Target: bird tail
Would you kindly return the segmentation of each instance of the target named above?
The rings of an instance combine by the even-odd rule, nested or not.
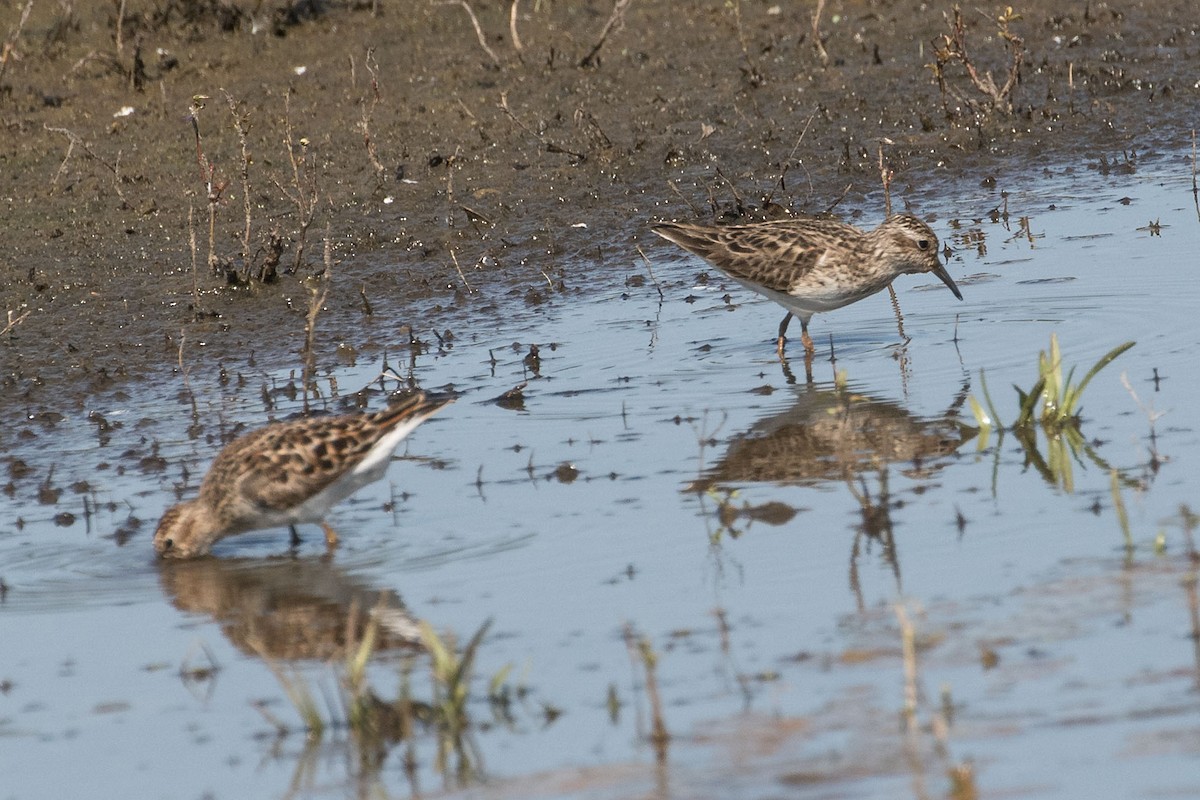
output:
[[[679,223],[660,223],[652,226],[651,230],[656,234],[690,252],[703,258],[708,258],[716,252],[716,243],[711,229]]]
[[[401,393],[393,397],[388,407],[374,414],[373,421],[384,428],[391,428],[406,422],[414,427],[422,421],[457,399],[456,395],[448,393],[427,393],[418,390]]]

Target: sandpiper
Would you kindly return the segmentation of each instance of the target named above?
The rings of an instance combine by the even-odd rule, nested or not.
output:
[[[294,544],[298,539],[294,525],[313,522],[322,524],[330,548],[337,544],[337,534],[323,521],[330,509],[362,487],[382,477],[398,444],[423,421],[454,399],[448,395],[431,396],[417,390],[402,396],[384,409],[373,413],[312,417],[268,425],[237,438],[220,451],[202,482],[197,498],[173,506],[163,516],[153,538],[154,549],[163,558],[189,558],[207,554],[216,541],[238,533],[280,526],[290,526]]]
[[[933,273],[961,300],[962,294],[940,261],[938,239],[930,227],[912,214],[900,213],[890,216],[874,230],[864,231],[840,221],[820,219],[790,219],[720,227],[665,222],[651,227],[655,233],[710,262],[743,286],[771,299],[789,310],[778,327],[777,350],[783,357],[786,329],[794,314],[802,324],[802,342],[809,358],[815,350],[807,328],[813,314],[845,306],[882,290],[901,274]]]

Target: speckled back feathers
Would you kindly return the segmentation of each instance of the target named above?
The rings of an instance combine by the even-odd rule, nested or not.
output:
[[[930,272],[939,269],[937,236],[926,224],[911,214],[898,214],[890,217],[874,230],[866,232],[840,221],[820,219],[790,219],[721,227],[673,223],[654,225],[654,232],[713,264],[731,276],[776,292],[797,294],[807,283],[837,280],[857,299],[863,294],[854,288],[858,283],[871,284],[869,294],[882,288],[896,276],[908,272]]]

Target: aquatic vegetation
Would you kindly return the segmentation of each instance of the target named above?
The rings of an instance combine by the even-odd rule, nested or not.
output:
[[[1043,401],[1036,421],[1050,432],[1056,432],[1068,427],[1079,425],[1082,410],[1080,404],[1083,392],[1092,379],[1107,365],[1136,344],[1131,340],[1114,348],[1097,361],[1078,383],[1073,383],[1074,367],[1063,376],[1061,353],[1056,335],[1051,333],[1049,350],[1039,352],[1038,367],[1039,378],[1027,392],[1014,384],[1019,400],[1017,417],[1012,426],[1013,430],[1031,427],[1035,422],[1035,414],[1038,401]],[[981,369],[980,376],[982,393],[987,405],[987,411],[973,395],[969,401],[979,428],[984,431],[997,427],[1003,428],[987,387],[985,376]]]
[[[1082,453],[1098,466],[1107,471],[1112,469],[1085,440],[1080,429],[1083,392],[1094,377],[1111,362],[1136,344],[1130,340],[1114,348],[1098,360],[1078,382],[1074,381],[1075,371],[1073,367],[1063,375],[1061,353],[1056,335],[1051,333],[1049,350],[1038,353],[1038,378],[1027,391],[1014,384],[1018,397],[1018,412],[1013,424],[1007,427],[1002,423],[988,389],[984,372],[980,370],[980,385],[983,403],[973,395],[968,399],[979,430],[978,439],[981,451],[988,446],[993,428],[1002,437],[1005,431],[1011,432],[1024,447],[1027,459],[1047,480],[1069,492],[1074,488],[1072,463]],[[1042,454],[1037,442],[1038,429],[1046,436],[1046,456]]]
[[[632,663],[641,665],[644,673],[643,685],[650,705],[651,727],[647,737],[654,750],[656,759],[660,764],[666,762],[671,735],[665,723],[657,670],[660,656],[647,636],[638,633],[631,623],[627,623],[622,634]]]
[[[462,787],[480,779],[481,758],[469,733],[477,728],[470,711],[476,657],[492,621],[486,620],[459,651],[452,634],[439,634],[427,623],[420,623],[419,637],[424,653],[407,655],[401,659],[399,688],[394,698],[381,697],[372,684],[368,668],[377,653],[381,635],[377,615],[370,615],[360,639],[347,641],[345,658],[336,664],[339,685],[333,697],[325,695],[325,710],[315,698],[317,694],[296,665],[285,666],[263,655],[302,722],[309,742],[320,742],[328,732],[345,731],[359,755],[358,763],[367,771],[381,767],[388,752],[398,743],[408,743],[407,760],[415,758],[413,745],[422,732],[432,733],[436,747],[436,770]],[[500,715],[513,722],[507,698],[524,695],[524,690],[513,691],[508,682],[512,665],[505,665],[490,679],[487,700],[494,708],[503,705]],[[414,694],[414,668],[428,655],[428,698]],[[282,737],[290,731],[288,725],[270,713],[264,703],[255,705]],[[353,630],[359,610],[352,607],[346,630]],[[542,714],[547,724],[557,715]]]

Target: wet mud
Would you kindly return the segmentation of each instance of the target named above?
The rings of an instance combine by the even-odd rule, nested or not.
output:
[[[950,3],[846,2],[829,4],[815,34],[809,7],[745,3],[631,3],[612,26],[609,4],[542,2],[473,4],[482,42],[464,6],[423,3],[288,4],[142,4],[74,6],[7,4],[0,19],[7,41],[0,83],[0,157],[4,203],[0,240],[0,323],[9,326],[0,345],[7,411],[20,416],[91,406],[113,391],[133,391],[132,380],[192,367],[198,381],[298,364],[316,275],[331,279],[312,342],[317,362],[479,335],[559,299],[623,280],[652,219],[736,218],[834,210],[873,222],[884,210],[879,158],[891,173],[894,198],[920,213],[948,182],[988,182],[1065,157],[1107,171],[1142,152],[1181,142],[1180,116],[1196,106],[1195,13],[1190,1],[1026,4],[1007,29],[1021,40],[1020,81],[999,105],[975,89],[961,61],[933,69],[950,33]],[[964,37],[973,66],[1004,84],[1011,47],[993,10],[966,12]]]

